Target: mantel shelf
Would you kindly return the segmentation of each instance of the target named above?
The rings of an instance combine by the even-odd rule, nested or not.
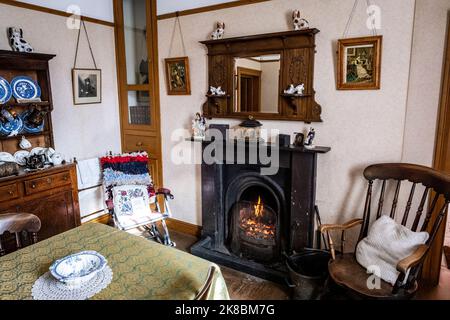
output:
[[[230,98],[230,95],[213,95],[207,94],[206,97],[208,98],[217,99],[215,98],[220,99],[226,99]]]
[[[280,95],[287,98],[293,98],[291,99],[300,98],[304,98],[311,97],[314,95],[310,94],[305,94],[301,95],[297,94],[288,94],[284,93]]]

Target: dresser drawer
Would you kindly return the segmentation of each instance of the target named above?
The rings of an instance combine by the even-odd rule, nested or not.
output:
[[[16,199],[19,197],[19,193],[17,184],[12,184],[8,185],[0,187],[0,202]]]
[[[124,148],[126,152],[145,151],[151,154],[153,154],[157,153],[158,147],[158,142],[156,138],[154,137],[143,136],[125,135],[124,138]]]
[[[51,175],[44,177],[25,181],[25,194],[30,195],[45,191],[66,185],[71,184],[70,172],[64,172],[57,174]]]

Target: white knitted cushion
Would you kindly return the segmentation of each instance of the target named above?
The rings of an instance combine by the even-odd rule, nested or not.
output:
[[[419,246],[426,243],[429,237],[428,232],[414,232],[396,222],[388,216],[383,216],[373,223],[370,229],[367,237],[358,244],[356,252],[356,258],[359,264],[368,269],[373,270],[374,267],[378,267],[382,279],[390,284],[394,285],[400,273],[396,269],[397,264],[402,260],[413,254]]]

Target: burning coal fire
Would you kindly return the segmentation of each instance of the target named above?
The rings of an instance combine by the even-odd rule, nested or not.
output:
[[[251,214],[241,214],[241,220],[240,227],[244,232],[247,237],[258,239],[271,240],[275,239],[275,224],[266,222],[271,219],[266,219],[266,211],[263,203],[261,197],[259,197],[257,204],[254,205]]]

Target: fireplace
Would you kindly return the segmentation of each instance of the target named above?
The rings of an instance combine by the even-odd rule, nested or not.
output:
[[[279,147],[274,151],[279,152],[279,167],[277,173],[271,176],[261,175],[261,170],[265,165],[259,162],[249,163],[250,156],[240,161],[235,157],[233,162],[229,159],[225,163],[218,161],[213,164],[202,163],[202,190],[203,222],[202,239],[191,248],[191,253],[217,263],[273,281],[283,282],[287,274],[283,257],[297,251],[314,245],[315,218],[314,214],[315,198],[316,166],[318,154],[327,152],[331,149],[318,147],[314,150],[290,147]],[[223,155],[230,151],[230,143],[237,150],[236,142],[231,141],[223,144]],[[260,143],[253,151],[270,147]],[[252,153],[252,146],[247,143],[245,147],[247,153]],[[212,142],[206,141],[202,143],[204,151]]]
[[[272,195],[263,188],[251,187],[244,191],[239,200],[233,206],[231,210],[231,223],[229,244],[231,248],[232,253],[238,257],[265,263],[276,261],[280,255],[280,229],[278,223],[278,206]]]

